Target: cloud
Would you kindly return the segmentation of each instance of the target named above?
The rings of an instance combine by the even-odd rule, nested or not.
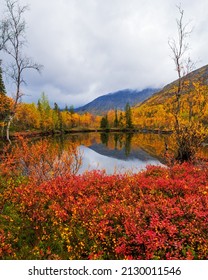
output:
[[[133,0],[129,1],[123,0],[59,0],[33,0],[29,2],[30,10],[26,15],[28,47],[27,52],[36,61],[44,65],[44,70],[41,76],[30,72],[25,75],[29,85],[23,89],[32,96],[25,98],[26,102],[36,101],[43,90],[47,94],[52,103],[57,102],[61,106],[74,104],[75,107],[86,103],[100,95],[125,88],[135,88],[142,89],[149,86],[160,87],[172,81],[177,77],[174,71],[174,65],[170,57],[171,52],[168,46],[168,38],[177,36],[175,20],[178,15],[176,7],[178,1],[156,0]],[[194,59],[200,60],[199,67],[207,63],[208,57],[206,47],[206,40],[208,25],[208,4],[203,0],[182,0],[181,4],[185,11],[185,21],[191,19],[195,29],[190,39],[191,51]],[[28,2],[21,0],[21,4]]]

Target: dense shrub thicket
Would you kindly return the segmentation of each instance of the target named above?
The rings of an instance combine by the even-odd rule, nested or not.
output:
[[[103,172],[88,172],[82,175],[69,175],[65,177],[59,177],[40,183],[28,181],[21,177],[4,181],[1,176],[0,211],[1,220],[0,235],[0,259],[7,259],[153,259],[208,259],[208,165],[196,166],[186,163],[169,168],[149,166],[146,171],[135,174],[123,174],[107,175]]]

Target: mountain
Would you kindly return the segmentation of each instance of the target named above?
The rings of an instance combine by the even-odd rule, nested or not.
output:
[[[129,103],[131,107],[132,106],[138,103],[142,102],[148,98],[154,93],[158,91],[158,89],[150,88],[148,88],[141,91],[137,90],[126,89],[100,96],[89,103],[83,106],[76,109],[75,111],[79,113],[83,113],[88,112],[99,115],[99,114],[103,114],[110,110],[117,109],[123,110],[124,109],[126,104]]]
[[[174,128],[174,124],[175,120],[174,114],[176,111],[177,107],[176,99],[175,95],[177,90],[178,80],[175,81],[167,85],[161,90],[155,93],[150,97],[141,103],[137,104],[133,109],[136,117],[135,125],[139,128],[145,129],[166,131],[170,131]],[[208,64],[190,73],[183,77],[184,87],[181,95],[180,102],[180,112],[179,116],[181,120],[185,123],[190,123],[190,119],[194,119],[199,121],[204,127],[208,127]]]
[[[167,85],[161,90],[157,92],[156,92],[151,96],[145,100],[141,103],[136,104],[135,107],[142,107],[143,105],[147,106],[151,106],[155,105],[164,104],[168,99],[174,95],[174,91],[173,90],[174,86],[177,86],[178,80],[175,80],[175,81]],[[186,75],[183,79],[187,81],[189,81],[189,89],[191,89],[193,82],[199,82],[203,85],[208,85],[208,65],[206,65],[202,67],[193,71]]]

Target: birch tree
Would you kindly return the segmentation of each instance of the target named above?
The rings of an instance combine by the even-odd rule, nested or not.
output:
[[[177,147],[177,152],[176,159],[181,162],[186,161],[193,159],[197,149],[200,145],[204,138],[203,128],[202,128],[201,124],[196,122],[192,117],[193,105],[192,99],[190,93],[192,87],[193,89],[195,84],[186,79],[186,75],[191,72],[194,68],[194,64],[190,58],[188,54],[189,47],[188,40],[189,37],[192,32],[192,28],[190,28],[189,22],[185,24],[184,21],[184,10],[178,5],[179,17],[176,21],[177,27],[177,31],[178,35],[176,39],[169,40],[169,45],[172,52],[172,58],[174,62],[178,78],[176,86],[174,92],[174,98],[171,110],[174,117],[174,130]],[[183,113],[182,102],[183,99],[189,105],[189,119],[185,122],[182,116]],[[181,98],[184,96],[187,98]]]
[[[15,91],[13,94],[13,98],[14,100],[12,108],[7,118],[6,133],[6,138],[11,144],[10,137],[10,127],[16,112],[17,106],[21,99],[24,94],[21,87],[25,84],[24,75],[25,71],[31,69],[40,72],[42,66],[38,64],[33,62],[31,58],[27,57],[24,53],[24,48],[27,42],[26,37],[26,23],[24,17],[25,12],[28,10],[28,6],[23,6],[19,5],[18,1],[14,0],[5,0],[6,7],[5,16],[0,23],[0,44],[1,50],[5,52],[8,55],[11,62],[8,67],[8,75],[15,84]]]

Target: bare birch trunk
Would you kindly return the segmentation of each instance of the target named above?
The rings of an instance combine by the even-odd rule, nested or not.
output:
[[[13,118],[12,114],[11,116],[10,114],[6,129],[6,139],[9,143],[10,144],[11,144],[10,135],[10,128]]]

